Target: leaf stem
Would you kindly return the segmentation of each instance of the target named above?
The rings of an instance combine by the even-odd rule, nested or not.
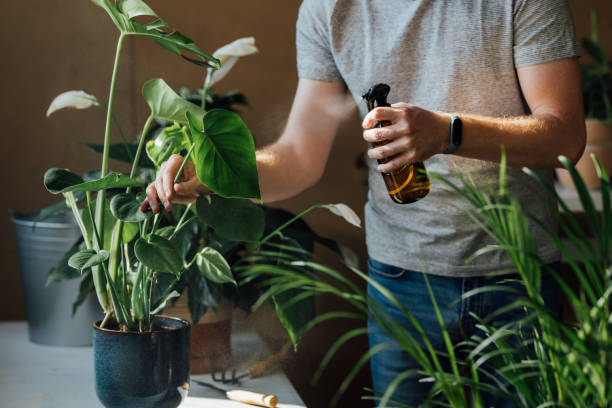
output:
[[[110,132],[113,114],[114,96],[115,92],[117,75],[120,56],[125,34],[121,33],[118,40],[109,93],[105,132],[101,174],[101,178],[105,176],[108,170],[108,164],[110,141]],[[99,300],[104,310],[108,310],[108,297],[105,291],[106,284],[105,277],[99,266],[92,268],[92,274]],[[96,225],[100,227],[104,226],[104,212],[106,197],[106,190],[99,190],[96,202],[96,211],[94,223],[94,229]],[[100,237],[99,235],[100,243],[104,242],[104,229],[99,227]]]
[[[175,185],[179,181],[185,166],[188,160],[190,155],[195,147],[195,143],[192,143],[191,147],[190,148],[185,156],[183,161],[177,173],[173,182]]]
[[[146,121],[141,134],[137,150],[134,159],[132,167],[130,174],[130,178],[134,177],[138,168],[138,165],[140,158],[145,139],[149,129],[155,117],[151,114]],[[129,186],[126,192],[129,193],[131,189]]]
[[[171,240],[175,235],[179,229],[183,226],[183,222],[191,208],[193,204],[194,203],[189,203],[191,204],[188,204],[180,218],[173,232],[168,239]]]

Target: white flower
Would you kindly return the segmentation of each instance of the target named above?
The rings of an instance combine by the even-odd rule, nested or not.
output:
[[[254,37],[244,37],[236,40],[220,48],[213,53],[214,57],[220,60],[222,66],[218,71],[208,67],[208,87],[211,87],[226,76],[240,57],[257,53],[259,51],[255,46],[255,41]]]
[[[68,91],[58,95],[52,102],[47,110],[46,115],[48,118],[54,112],[64,108],[85,109],[94,106],[100,106],[100,104],[95,96],[88,94],[80,89],[79,91],[73,90],[72,91]]]
[[[358,215],[347,205],[342,203],[332,204],[323,205],[322,207],[326,208],[334,214],[342,217],[348,222],[353,225],[357,227],[361,227],[361,221]]]

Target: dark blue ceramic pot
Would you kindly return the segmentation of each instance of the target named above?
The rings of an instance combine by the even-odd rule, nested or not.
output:
[[[106,408],[176,408],[186,398],[189,382],[189,372],[190,324],[182,319],[164,316],[155,316],[153,331],[148,333],[126,332],[99,328],[100,321],[94,325],[94,334],[93,338],[94,356],[95,382],[97,396]]]

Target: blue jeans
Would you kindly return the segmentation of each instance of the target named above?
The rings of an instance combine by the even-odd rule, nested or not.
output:
[[[487,285],[491,285],[508,278],[519,279],[518,275],[508,275],[493,277],[481,277],[458,278],[429,275],[427,276],[446,327],[454,345],[476,333],[475,322],[470,312],[482,318],[517,299],[517,294],[498,291],[489,291],[460,300],[463,294],[473,289]],[[434,349],[438,351],[446,351],[441,329],[422,273],[399,268],[370,259],[368,264],[369,276],[394,294],[398,299],[414,316],[426,333]],[[371,331],[369,336],[370,348],[382,343],[396,344],[374,355],[371,360],[373,387],[376,393],[383,393],[398,374],[406,370],[420,367],[416,361],[370,319],[368,325]],[[424,401],[431,387],[431,383],[419,382],[417,376],[403,381],[393,395],[393,399],[415,407]],[[420,336],[406,316],[394,305],[378,291],[369,284],[368,291],[369,297],[383,307],[393,320],[397,321],[410,332],[415,339],[420,340]],[[562,304],[562,292],[555,280],[545,272],[542,276],[542,288],[541,293],[548,307],[560,316]],[[518,309],[517,311],[499,316],[492,324],[497,327],[524,316]],[[513,405],[498,400],[495,396],[482,394],[486,407],[512,407]],[[524,287],[519,283],[504,283],[524,292]]]

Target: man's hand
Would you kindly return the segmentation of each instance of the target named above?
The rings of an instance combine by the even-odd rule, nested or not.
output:
[[[170,211],[172,208],[172,202],[183,204],[192,203],[201,195],[210,193],[209,189],[201,183],[197,177],[195,167],[192,162],[187,162],[181,175],[181,182],[175,184],[174,180],[184,160],[182,156],[174,154],[170,159],[162,164],[155,181],[150,184],[146,189],[147,197],[139,209],[144,212],[149,206],[154,213],[158,213],[160,208],[158,203],[161,202],[166,210]]]
[[[368,156],[373,159],[389,159],[389,161],[378,166],[379,171],[387,173],[400,168],[408,163],[423,161],[435,154],[441,153],[448,147],[450,118],[447,114],[427,110],[405,103],[397,103],[389,107],[379,107],[368,113],[364,119],[362,125],[364,129],[363,137],[367,142],[376,143],[389,141],[385,144],[369,149]],[[371,128],[377,121],[390,121],[391,125],[379,128]]]

